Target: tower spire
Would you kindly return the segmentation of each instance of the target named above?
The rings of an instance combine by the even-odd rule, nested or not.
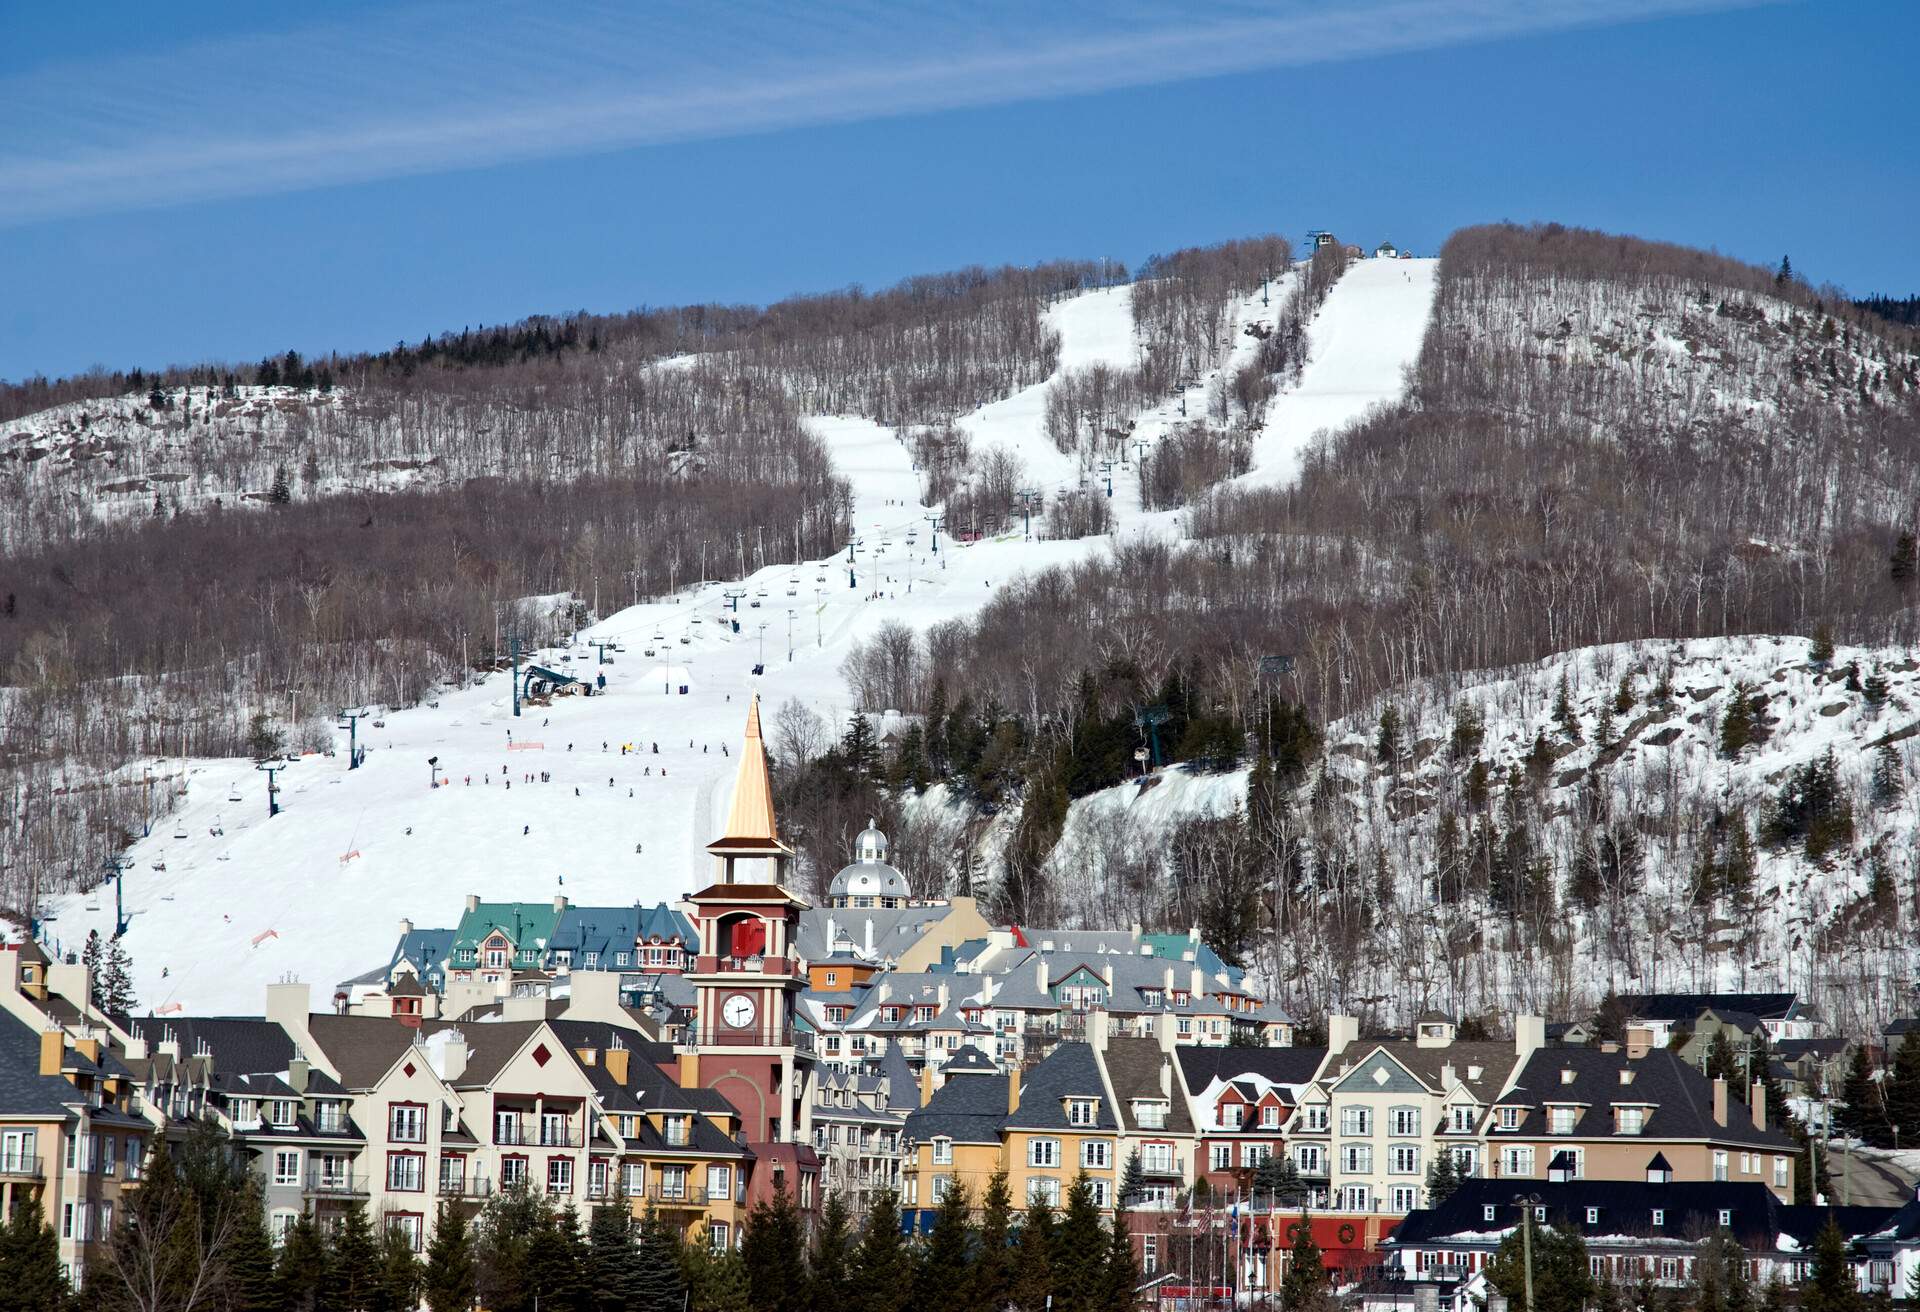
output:
[[[769,768],[761,728],[758,693],[750,704],[730,812],[722,842],[734,843],[743,841],[779,845],[779,838],[773,804]]]

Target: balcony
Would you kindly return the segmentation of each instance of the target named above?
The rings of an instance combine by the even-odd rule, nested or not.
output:
[[[556,1127],[496,1122],[493,1142],[497,1145],[535,1147],[570,1148],[581,1146],[580,1133],[570,1125]]]
[[[26,1179],[35,1180],[43,1178],[44,1172],[43,1164],[37,1154],[8,1154],[0,1157],[0,1177],[11,1179]]]
[[[789,976],[797,973],[797,961],[792,957],[769,956],[727,956],[701,955],[694,958],[694,975],[735,973],[771,976]]]
[[[708,1204],[708,1191],[703,1187],[690,1184],[679,1186],[656,1184],[649,1187],[645,1196],[648,1203],[667,1209],[704,1209]]]
[[[441,1197],[466,1198],[486,1198],[491,1196],[493,1192],[492,1182],[484,1177],[443,1177],[437,1182],[436,1191]]]
[[[1177,1156],[1164,1159],[1142,1158],[1141,1168],[1143,1177],[1150,1179],[1185,1179],[1183,1160]]]
[[[756,1026],[741,1030],[724,1027],[706,1027],[690,1028],[683,1037],[683,1046],[692,1047],[793,1047],[798,1051],[811,1054],[814,1050],[813,1033],[783,1026],[772,1038],[766,1037],[761,1029]]]
[[[365,1196],[369,1193],[365,1176],[357,1177],[345,1172],[313,1172],[308,1175],[304,1191],[310,1195],[325,1197],[348,1197]]]

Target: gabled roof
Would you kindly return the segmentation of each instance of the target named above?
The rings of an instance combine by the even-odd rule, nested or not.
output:
[[[549,902],[481,902],[471,911],[464,913],[456,929],[453,951],[474,950],[498,928],[512,944],[516,954],[526,952],[543,953],[553,938],[560,912]]]
[[[635,938],[643,942],[659,941],[666,942],[678,937],[684,945],[693,946],[698,942],[691,920],[664,901],[651,907],[641,907]]]
[[[21,1117],[36,1116],[67,1118],[72,1115],[68,1105],[82,1103],[85,1099],[75,1086],[62,1076],[39,1075],[40,1035],[10,1013],[0,1011],[0,1115]]]
[[[953,1051],[941,1068],[943,1072],[950,1074],[974,1072],[994,1072],[999,1068],[975,1045],[969,1043],[962,1045]],[[897,1050],[897,1045],[890,1045],[890,1051]]]
[[[147,1017],[131,1019],[127,1025],[133,1036],[146,1040],[150,1052],[157,1052],[159,1043],[169,1037],[177,1040],[181,1057],[192,1057],[205,1046],[211,1058],[211,1073],[226,1076],[284,1072],[296,1054],[296,1043],[277,1022],[255,1017]]]
[[[1502,1090],[1519,1057],[1511,1042],[1491,1041],[1456,1042],[1443,1046],[1423,1047],[1412,1041],[1395,1041],[1354,1044],[1331,1063],[1325,1078],[1335,1082],[1360,1067],[1374,1051],[1381,1052],[1434,1093],[1447,1093],[1446,1070],[1451,1067],[1454,1081],[1465,1087],[1479,1102],[1490,1103]],[[1339,1068],[1350,1060],[1351,1067],[1344,1071]]]
[[[886,1108],[891,1111],[910,1113],[918,1108],[918,1085],[902,1051],[898,1044],[888,1044],[879,1064],[879,1072],[887,1081]]]
[[[1023,1130],[1120,1130],[1105,1090],[1091,1045],[1079,1041],[1057,1044],[1047,1057],[1031,1068],[1022,1081],[1018,1108],[1005,1119],[1006,1128]],[[1068,1120],[1064,1101],[1070,1098],[1099,1098],[1095,1121],[1091,1126],[1074,1126]],[[968,1075],[968,1080],[988,1078]]]
[[[1240,1048],[1181,1045],[1175,1049],[1175,1057],[1188,1092],[1198,1095],[1216,1079],[1229,1080],[1252,1074],[1272,1083],[1283,1085],[1303,1085],[1313,1080],[1327,1058],[1328,1050],[1325,1046]]]
[[[906,1135],[917,1144],[936,1138],[947,1138],[958,1142],[978,1144],[999,1144],[1001,1126],[1007,1115],[1008,1077],[1003,1074],[969,1074],[949,1081],[934,1093],[926,1106],[908,1113],[904,1127]]]
[[[1550,1103],[1580,1105],[1573,1137],[1602,1137],[1615,1141],[1613,1108],[1617,1105],[1652,1105],[1639,1139],[1705,1139],[1775,1149],[1791,1147],[1791,1141],[1777,1131],[1756,1129],[1746,1100],[1729,1091],[1726,1126],[1714,1124],[1712,1085],[1699,1072],[1668,1050],[1656,1049],[1639,1057],[1595,1048],[1552,1048],[1536,1051],[1518,1073],[1513,1087],[1500,1098],[1500,1105],[1528,1108],[1520,1130],[1537,1133],[1544,1127],[1544,1108]],[[1632,1074],[1631,1084],[1621,1083],[1623,1071]]]
[[[1104,1056],[1107,1075],[1119,1105],[1118,1112],[1128,1130],[1142,1129],[1134,1117],[1133,1101],[1137,1099],[1168,1099],[1169,1105],[1164,1129],[1171,1133],[1189,1133],[1194,1129],[1186,1098],[1180,1096],[1180,1074],[1174,1067],[1175,1057],[1163,1050],[1157,1038],[1115,1036],[1109,1038]],[[1167,1074],[1169,1086],[1163,1087],[1162,1072]]]
[[[1623,995],[1620,1000],[1630,1016],[1643,1019],[1673,1022],[1692,1022],[1704,1011],[1713,1010],[1724,1015],[1726,1011],[1745,1012],[1764,1020],[1781,1020],[1791,1018],[1798,1012],[1798,995],[1792,991],[1766,993],[1659,993]]]

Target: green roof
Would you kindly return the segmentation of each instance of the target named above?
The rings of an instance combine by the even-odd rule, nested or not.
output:
[[[455,931],[452,960],[456,963],[471,962],[463,954],[477,951],[481,943],[497,930],[503,932],[514,948],[514,964],[537,964],[543,959],[548,945],[554,936],[560,914],[550,902],[483,902],[463,915]]]

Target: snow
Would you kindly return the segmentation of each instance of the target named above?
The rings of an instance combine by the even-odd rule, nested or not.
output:
[[[346,752],[302,757],[279,774],[283,814],[268,820],[263,778],[247,760],[155,761],[184,778],[180,808],[130,849],[125,889],[136,991],[142,1006],[165,1014],[257,1012],[265,984],[291,976],[311,983],[322,1006],[336,983],[387,961],[401,917],[422,926],[454,924],[468,892],[493,900],[567,897],[578,905],[675,899],[701,879],[730,798],[737,744],[751,695],[759,691],[768,733],[781,703],[795,697],[834,723],[853,712],[839,667],[854,645],[891,619],[920,628],[976,613],[1008,578],[1105,552],[1111,539],[1027,540],[1018,532],[966,545],[941,532],[935,553],[910,453],[892,430],[861,417],[819,416],[811,424],[853,489],[852,587],[847,550],[825,560],[770,564],[744,579],[709,581],[605,617],[567,647],[527,653],[523,659],[606,680],[604,695],[563,697],[514,717],[504,672],[360,726],[365,765],[350,771]],[[1348,421],[1395,393],[1426,325],[1433,261],[1358,263],[1333,290],[1314,328],[1301,401],[1283,392],[1249,478],[1287,479],[1306,434]],[[1061,336],[1060,369],[1133,362],[1129,290],[1121,286],[1065,298],[1048,315]],[[1042,489],[1080,478],[1044,434],[1044,383],[983,407],[960,421],[981,449],[999,443],[1017,452]],[[1134,807],[1158,823],[1187,808],[1229,805],[1235,779],[1169,770],[1144,794],[1092,804]],[[47,933],[62,950],[77,950],[90,929],[112,932],[115,899],[110,888],[59,899],[49,907]],[[1176,532],[1176,513],[1141,513],[1135,482],[1115,472],[1117,534]],[[1169,423],[1178,398],[1141,419],[1143,429]],[[603,666],[586,639],[622,644]],[[1259,312],[1258,294],[1235,309],[1240,323]],[[731,613],[722,592],[742,586],[748,594]],[[1252,348],[1235,329],[1234,368]]]
[[[1303,454],[1317,433],[1337,430],[1378,406],[1396,401],[1404,394],[1407,371],[1417,359],[1437,287],[1437,259],[1391,260],[1355,261],[1334,286],[1309,329],[1309,359],[1299,385],[1272,400],[1263,431],[1255,440],[1252,470],[1239,481],[1244,486],[1285,485],[1299,476]]]

